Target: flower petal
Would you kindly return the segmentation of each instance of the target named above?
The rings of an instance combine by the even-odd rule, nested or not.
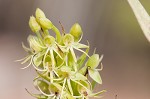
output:
[[[102,84],[102,80],[100,75],[98,71],[97,70],[89,69],[88,70],[89,74],[91,78],[95,81],[100,84]]]

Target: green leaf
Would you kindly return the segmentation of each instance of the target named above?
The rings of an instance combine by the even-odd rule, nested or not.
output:
[[[100,84],[102,84],[102,80],[100,75],[98,71],[93,69],[88,69],[89,74],[91,78],[95,81]]]

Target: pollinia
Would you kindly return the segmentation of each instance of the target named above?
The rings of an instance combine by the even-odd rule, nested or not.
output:
[[[102,93],[106,91],[104,90],[94,93],[93,90],[96,83],[101,84],[102,84],[102,82],[101,77],[99,73],[102,69],[102,63],[101,63],[103,56],[100,56],[94,52],[93,55],[89,56],[88,51],[89,53],[89,44],[85,45],[80,43],[81,40],[83,35],[82,29],[78,23],[75,23],[71,28],[69,33],[66,33],[62,26],[62,33],[56,28],[50,20],[46,17],[44,13],[41,9],[37,8],[36,12],[35,13],[35,17],[31,16],[29,20],[29,25],[31,29],[35,34],[36,35],[29,35],[27,39],[29,44],[29,48],[27,47],[22,43],[22,46],[24,49],[28,54],[26,57],[18,61],[22,61],[21,64],[23,64],[27,62],[30,63],[25,67],[21,69],[24,69],[32,65],[35,69],[37,74],[37,78],[36,76],[33,81],[35,87],[39,92],[39,94],[35,94],[31,93],[26,89],[29,94],[34,97],[38,99],[88,99],[91,97],[95,97],[100,98]],[[80,52],[81,56],[77,57],[75,51],[75,50]],[[101,69],[97,69],[97,68],[100,63],[101,65]],[[50,32],[55,33],[55,37],[50,34]],[[88,79],[91,78],[90,80]]]

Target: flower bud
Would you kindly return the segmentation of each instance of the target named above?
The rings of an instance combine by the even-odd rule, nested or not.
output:
[[[66,34],[63,39],[63,43],[66,45],[69,45],[73,43],[74,41],[74,39],[72,35],[70,34]]]
[[[81,26],[77,23],[76,23],[71,27],[70,32],[70,34],[74,36],[76,42],[77,41],[80,39],[82,32]]]
[[[48,30],[46,29],[51,29],[53,26],[52,22],[48,19],[46,18],[40,18],[39,20],[39,24],[40,24],[42,28]]]
[[[46,18],[45,14],[44,13],[41,9],[37,8],[35,14],[37,19],[42,18]]]
[[[34,16],[31,16],[29,20],[29,25],[31,29],[34,33],[36,33],[41,30],[41,28],[39,24],[37,22]]]
[[[98,54],[94,54],[88,59],[87,64],[87,66],[92,67],[90,68],[94,69],[99,65],[100,59]]]

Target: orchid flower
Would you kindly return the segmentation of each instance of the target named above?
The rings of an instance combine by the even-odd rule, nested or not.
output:
[[[89,50],[89,42],[88,45],[82,44],[80,42],[82,38],[83,34],[82,30],[79,24],[75,23],[71,28],[69,33],[65,33],[64,30],[62,36],[59,31],[53,24],[46,16],[42,10],[38,8],[36,11],[35,16],[31,16],[29,20],[29,25],[31,29],[35,34],[36,35],[29,35],[28,38],[29,48],[27,48],[22,42],[22,46],[24,49],[28,54],[26,57],[17,61],[22,61],[21,64],[23,64],[27,62],[29,62],[29,64],[25,67],[21,69],[24,69],[32,65],[36,71],[37,75],[34,79],[33,81],[35,88],[41,93],[39,94],[34,94],[30,93],[26,88],[26,90],[30,95],[38,99],[89,99],[89,97],[100,97],[101,93],[105,92],[105,90],[103,90],[99,92],[93,92],[94,87],[96,82],[97,83],[102,84],[102,82],[101,77],[99,73],[102,69],[97,69],[103,57],[102,55],[99,59],[99,54],[94,54],[90,57],[88,54]],[[75,50],[79,51],[81,55],[81,56],[77,57]],[[51,30],[55,33],[55,37],[51,35],[49,30]],[[89,80],[87,75],[88,75],[93,79],[93,83]],[[87,62],[85,62],[86,60],[87,58]]]

